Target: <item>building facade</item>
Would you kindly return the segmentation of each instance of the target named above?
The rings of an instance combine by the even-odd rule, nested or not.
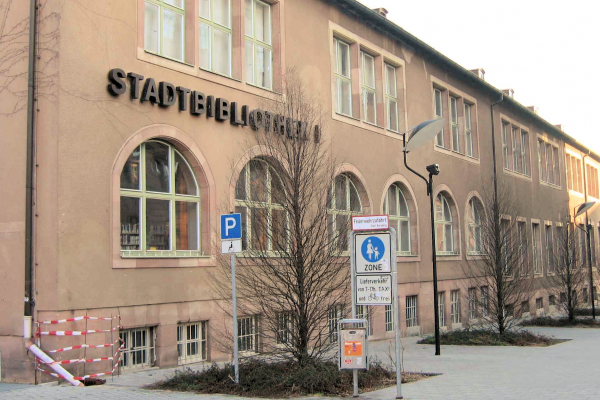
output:
[[[205,360],[226,360],[231,356],[211,344],[212,327],[226,323],[217,306],[220,300],[208,283],[216,265],[217,221],[220,210],[248,207],[253,200],[236,195],[239,177],[271,179],[269,168],[250,158],[246,112],[281,94],[283,74],[292,67],[324,105],[327,118],[323,140],[331,142],[349,204],[330,204],[332,215],[388,214],[399,233],[398,251],[400,310],[398,317],[386,310],[373,314],[371,341],[392,337],[392,318],[399,317],[403,336],[434,331],[429,202],[423,182],[403,167],[401,134],[420,122],[437,117],[445,118],[445,127],[435,140],[409,154],[410,163],[418,172],[437,162],[442,173],[434,179],[440,312],[445,330],[458,329],[479,317],[468,308],[462,264],[478,257],[478,213],[494,172],[518,200],[518,214],[511,216],[523,222],[533,245],[528,255],[531,279],[544,280],[550,266],[542,254],[552,242],[547,237],[570,218],[574,208],[585,201],[598,200],[600,157],[503,91],[486,83],[481,70],[471,73],[388,20],[383,9],[371,10],[353,0],[151,0],[61,2],[56,0],[37,0],[33,105],[28,113],[28,50],[30,1],[4,1],[0,51],[6,64],[0,100],[4,145],[0,151],[7,165],[1,178],[0,241],[0,345],[3,381],[33,382],[36,376],[34,360],[24,347],[24,314],[36,322],[82,316],[120,316],[121,332],[127,346],[122,368],[167,367]],[[256,317],[240,316],[245,350],[257,350]],[[600,251],[600,206],[587,213],[592,228],[593,265]],[[42,348],[50,349],[81,343],[81,338],[42,337]],[[83,320],[69,324],[69,330],[112,329],[107,321]],[[530,305],[549,311],[549,298],[538,284]],[[276,215],[276,206],[264,199],[264,215]],[[27,174],[27,150],[32,149],[31,180]],[[107,343],[115,338],[107,331],[97,343]],[[71,371],[81,374],[85,367],[76,365]],[[28,188],[32,188],[31,207],[27,204]],[[473,288],[475,297],[486,289]]]

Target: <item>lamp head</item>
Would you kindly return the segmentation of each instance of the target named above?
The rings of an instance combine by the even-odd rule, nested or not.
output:
[[[426,167],[427,170],[430,174],[435,176],[439,174],[440,173],[440,169],[438,164],[433,164]]]
[[[404,150],[407,152],[411,151],[421,146],[426,143],[430,140],[434,138],[443,128],[444,124],[444,118],[437,118],[430,120],[426,121],[412,128],[409,132],[411,132],[409,136],[406,141],[406,145]]]
[[[584,203],[575,208],[575,215],[574,217],[576,218],[582,214],[583,214],[586,212],[596,204],[596,202],[594,201],[589,201],[591,202]]]

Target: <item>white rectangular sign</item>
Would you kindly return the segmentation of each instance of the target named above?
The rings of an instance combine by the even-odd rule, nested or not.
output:
[[[355,274],[378,274],[391,272],[390,266],[392,261],[391,256],[391,233],[374,233],[372,234],[355,234],[354,253],[356,269]]]
[[[240,239],[236,239],[238,240],[224,240],[223,239],[221,248],[222,250],[222,254],[237,253],[243,252],[242,251],[242,244]]]
[[[352,216],[352,230],[357,231],[384,230],[389,230],[389,220],[388,215],[373,215],[369,216]]]
[[[392,278],[391,274],[384,274],[382,275],[356,275],[356,305],[392,305]]]

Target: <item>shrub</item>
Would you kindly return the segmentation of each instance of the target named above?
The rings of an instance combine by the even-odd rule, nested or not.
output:
[[[560,340],[550,338],[527,331],[506,331],[502,334],[489,330],[478,329],[476,330],[458,330],[440,334],[440,344],[445,345],[488,346],[549,346],[560,342]],[[417,342],[420,344],[435,344],[435,336],[429,336]]]
[[[547,316],[543,317],[539,317],[524,321],[519,324],[522,326],[528,326],[551,327],[600,327],[600,321],[596,321],[590,318],[576,319],[572,321],[565,317],[561,318],[555,318]]]

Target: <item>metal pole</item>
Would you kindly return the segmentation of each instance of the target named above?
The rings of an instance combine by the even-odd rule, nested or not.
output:
[[[399,299],[398,276],[397,259],[396,254],[397,240],[395,228],[391,228],[391,251],[390,253],[393,258],[391,261],[392,285],[392,300],[394,305],[393,309],[394,315],[395,346],[396,354],[396,369],[397,391],[396,399],[403,399],[401,388],[402,377],[401,372],[402,365],[401,364],[401,346],[399,322],[400,317],[399,314]]]
[[[238,337],[237,314],[236,285],[235,262],[235,253],[231,253],[231,263],[232,285],[232,303],[233,325],[234,356],[235,383],[239,385],[239,372],[238,349]]]
[[[591,256],[591,242],[590,229],[591,225],[587,223],[588,223],[587,216],[586,212],[586,222],[587,226],[586,225],[587,245],[587,251],[589,267],[590,277],[590,290],[592,306],[592,314],[594,319],[596,318],[595,307],[594,295],[593,274]]]
[[[438,299],[437,294],[438,290],[437,285],[437,277],[436,254],[435,226],[434,217],[433,190],[433,179],[432,174],[429,174],[428,189],[430,200],[431,228],[432,242],[432,252],[433,274],[434,302],[435,333],[435,340],[436,344],[435,355],[441,355],[440,343],[439,326]]]
[[[351,307],[352,317],[354,320],[357,316],[356,311],[355,284],[355,273],[354,269],[355,262],[354,258],[355,246],[355,232],[351,231],[349,235],[350,241],[350,257],[351,279]],[[359,397],[358,390],[358,371],[353,369],[353,397],[355,398]],[[338,340],[341,340],[339,333],[338,335]],[[340,353],[342,348],[340,345]]]

